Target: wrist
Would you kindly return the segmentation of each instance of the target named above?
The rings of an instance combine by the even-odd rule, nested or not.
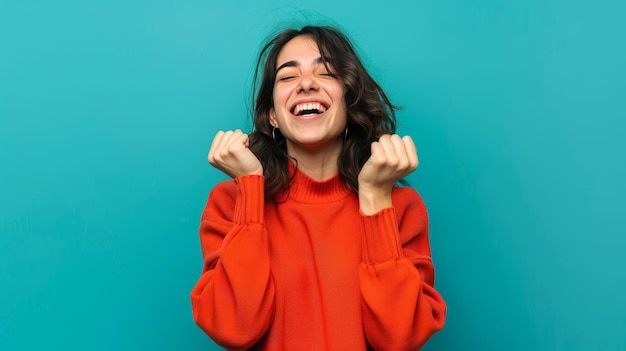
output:
[[[383,209],[392,207],[391,190],[373,189],[363,187],[359,187],[359,191],[358,195],[359,201],[359,206],[362,213],[366,215],[372,215],[378,212]]]

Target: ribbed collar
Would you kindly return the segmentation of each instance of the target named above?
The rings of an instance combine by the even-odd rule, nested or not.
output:
[[[303,172],[299,170],[289,161],[289,173],[294,174],[288,191],[289,200],[293,200],[298,202],[316,204],[328,203],[342,200],[354,193],[340,177],[338,173],[332,177],[322,181],[318,181],[313,179]]]

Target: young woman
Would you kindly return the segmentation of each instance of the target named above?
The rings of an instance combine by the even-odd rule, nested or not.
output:
[[[255,75],[254,130],[249,136],[239,130],[216,133],[208,155],[209,163],[234,178],[219,184],[212,190],[202,216],[200,236],[204,261],[203,272],[191,294],[193,314],[196,323],[218,344],[228,349],[287,350],[417,350],[445,323],[446,303],[433,287],[434,275],[428,237],[427,212],[421,197],[412,189],[395,185],[418,166],[417,154],[412,138],[396,136],[394,107],[381,88],[366,71],[347,38],[335,28],[307,26],[299,30],[288,29],[275,36],[262,50]]]

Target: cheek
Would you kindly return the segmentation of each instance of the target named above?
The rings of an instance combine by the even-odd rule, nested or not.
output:
[[[277,115],[282,115],[286,112],[282,112],[286,109],[287,98],[283,95],[275,93],[273,97],[273,106],[275,110]]]
[[[344,91],[343,87],[339,84],[334,83],[336,84],[329,84],[326,89],[327,91],[332,97],[334,101],[343,100],[344,98]]]
[[[336,87],[332,92],[332,96],[335,103],[337,103],[341,104],[341,106],[345,111],[346,106],[344,94],[344,90],[340,87]]]

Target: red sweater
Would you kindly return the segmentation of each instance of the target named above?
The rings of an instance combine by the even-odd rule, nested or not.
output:
[[[395,187],[392,194],[393,207],[369,216],[360,213],[358,198],[338,176],[319,182],[298,171],[292,183],[288,199],[282,203],[264,202],[264,177],[251,175],[220,183],[212,190],[202,217],[200,236],[204,261],[203,273],[191,293],[194,320],[216,343],[228,349],[277,350],[366,350],[368,346],[378,350],[415,350],[421,347],[432,334],[443,327],[446,313],[445,302],[433,287],[434,277],[428,238],[427,211],[419,195],[411,188]]]

